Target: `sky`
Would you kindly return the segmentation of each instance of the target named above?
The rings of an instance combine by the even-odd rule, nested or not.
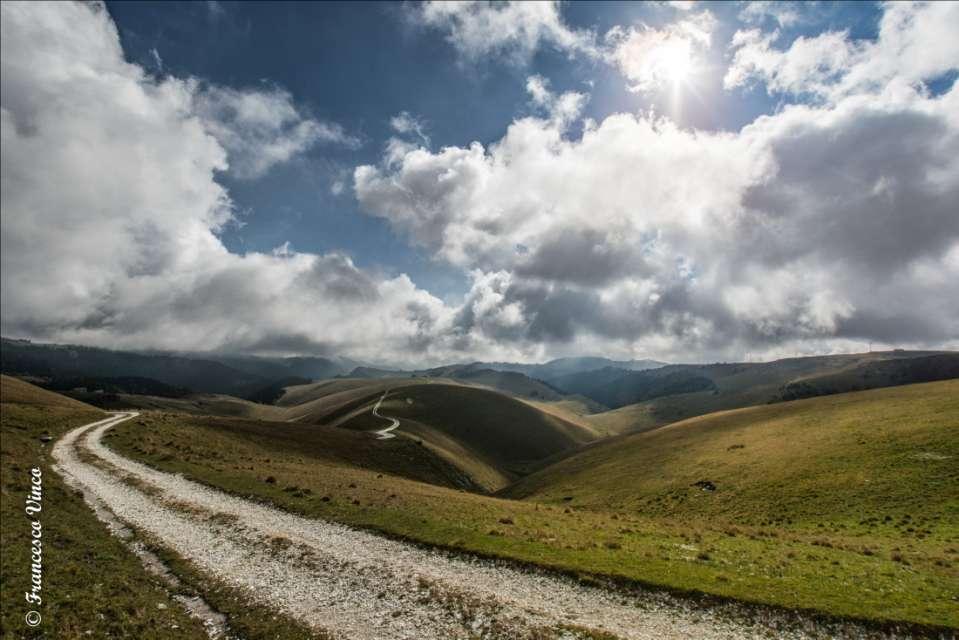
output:
[[[2,10],[2,334],[11,337],[119,348],[347,356],[383,365],[419,365],[476,360],[534,361],[586,354],[690,362],[745,360],[887,348],[958,348],[959,327],[959,3],[602,3],[372,3],[132,2],[97,4],[3,2]]]

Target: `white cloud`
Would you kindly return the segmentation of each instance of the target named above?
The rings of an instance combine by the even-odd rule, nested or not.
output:
[[[321,121],[305,116],[295,104],[290,93],[278,88],[240,90],[217,86],[198,86],[194,92],[195,112],[203,120],[207,131],[213,135],[227,151],[231,174],[246,179],[261,177],[276,165],[284,163],[318,143],[330,143],[355,148],[360,144],[357,138],[346,133],[340,125]]]
[[[613,27],[606,35],[606,60],[613,65],[632,83],[630,89],[639,92],[651,91],[671,82],[682,80],[687,73],[697,67],[703,52],[710,48],[711,34],[715,26],[715,19],[709,11],[704,11],[656,30],[646,26],[624,28],[620,26]]]
[[[390,127],[397,133],[403,135],[408,135],[413,134],[421,140],[425,146],[430,147],[430,139],[426,132],[426,126],[423,121],[406,111],[403,111],[390,119]]]
[[[565,92],[559,95],[554,94],[549,88],[548,80],[535,74],[527,79],[526,89],[530,95],[532,104],[547,113],[552,123],[560,130],[564,130],[579,117],[588,100],[589,96],[579,92]]]
[[[780,28],[788,27],[800,22],[801,16],[798,8],[800,3],[790,2],[783,2],[771,0],[750,0],[743,3],[738,17],[742,22],[761,24],[767,20],[773,20]]]
[[[573,138],[552,118],[520,118],[493,144],[394,153],[385,164],[357,168],[354,188],[364,210],[385,220],[412,242],[471,273],[474,287],[456,316],[454,332],[465,350],[493,342],[569,353],[575,349],[679,357],[734,357],[854,348],[868,342],[890,345],[955,345],[959,336],[959,302],[952,283],[959,280],[959,215],[959,87],[934,98],[912,82],[944,71],[945,61],[904,59],[891,66],[890,52],[936,41],[943,28],[931,23],[923,5],[907,21],[901,5],[886,5],[879,43],[852,43],[845,34],[828,33],[799,43],[766,77],[785,92],[814,86],[832,98],[817,105],[787,105],[734,133],[681,130],[667,120],[632,114],[613,114]],[[545,79],[534,76],[526,81],[533,105],[548,112],[556,99]],[[767,36],[742,32],[740,48]]]
[[[193,350],[222,348],[269,351],[334,351],[383,360],[402,355],[452,317],[441,301],[419,289],[405,276],[387,277],[359,269],[346,255],[299,253],[288,243],[269,253],[231,254],[216,235],[234,211],[229,194],[213,177],[226,168],[229,151],[206,103],[198,111],[197,84],[169,76],[159,81],[124,59],[116,29],[102,5],[4,2],[2,6],[2,91],[0,163],[2,167],[2,334],[118,347],[147,347]],[[231,122],[268,129],[297,117],[288,96],[277,92],[237,92],[220,88],[202,92],[200,100],[233,104]],[[270,150],[271,160],[287,157],[285,151]]]
[[[150,54],[152,58],[157,69],[162,72],[163,70],[163,61],[156,47],[150,49]]]
[[[735,51],[733,61],[724,78],[724,86],[728,89],[746,85],[751,79],[762,79],[770,93],[814,94],[823,95],[829,93],[839,79],[845,74],[858,54],[856,45],[850,41],[846,32],[827,32],[811,38],[801,36],[794,40],[789,49],[782,52],[772,47],[780,32],[764,33],[758,29],[735,32],[731,46]]]
[[[555,0],[539,2],[508,2],[496,3],[468,0],[452,2],[432,0],[416,6],[413,16],[420,24],[446,32],[448,41],[466,58],[473,59],[492,54],[506,55],[517,62],[527,62],[540,47],[546,45],[569,54],[596,55],[593,32],[569,28],[564,22],[560,12],[560,3]]]
[[[361,268],[343,253],[310,254],[286,243],[267,253],[230,254],[216,235],[235,212],[228,193],[214,178],[234,160],[225,136],[198,103],[198,83],[173,77],[158,79],[124,60],[116,30],[102,5],[5,3],[1,5],[2,229],[0,322],[3,334],[122,347],[334,352],[374,360],[544,357],[579,352],[703,359],[844,349],[862,342],[928,345],[955,344],[959,335],[959,216],[959,88],[934,97],[911,85],[947,64],[939,57],[896,61],[890,51],[919,51],[941,38],[942,27],[920,8],[886,5],[880,42],[851,49],[848,69],[820,81],[830,98],[815,105],[788,105],[734,133],[695,131],[644,114],[613,114],[573,135],[570,126],[587,96],[553,92],[544,78],[532,77],[526,84],[538,116],[515,119],[497,142],[429,149],[398,138],[389,141],[381,163],[354,170],[355,195],[368,213],[382,218],[405,237],[470,275],[472,285],[462,305],[447,305],[402,276],[389,276]],[[297,107],[271,90],[247,102],[243,92],[229,95],[252,128],[275,122],[274,111]]]
[[[546,107],[550,105],[554,97],[548,87],[548,80],[538,75],[534,75],[527,78],[526,88],[531,97],[531,101],[536,105],[540,107]]]
[[[898,92],[908,96],[913,86],[959,68],[959,38],[954,37],[959,29],[959,2],[914,3],[902,2],[884,4],[878,40],[852,40],[847,32],[827,32],[814,37],[798,37],[785,50],[773,47],[780,37],[779,31],[765,32],[756,29],[736,32],[732,41],[733,61],[724,79],[726,88],[740,87],[754,81],[764,83],[770,93],[809,94],[831,101],[862,93]]]

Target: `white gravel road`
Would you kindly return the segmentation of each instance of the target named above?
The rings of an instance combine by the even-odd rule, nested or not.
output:
[[[390,426],[376,432],[378,439],[388,439],[393,438],[396,436],[391,432],[400,426],[400,421],[395,418],[381,415],[378,411],[382,402],[386,397],[389,391],[387,389],[383,394],[372,409],[372,413],[375,417],[391,421]]]
[[[579,584],[571,579],[465,556],[453,556],[329,522],[304,518],[224,493],[119,456],[101,443],[102,434],[115,424],[138,414],[129,413],[69,431],[52,449],[59,472],[84,486],[121,520],[194,563],[197,568],[249,594],[251,601],[283,612],[317,630],[352,640],[477,638],[576,637],[570,626],[601,630],[624,639],[698,639],[753,638],[862,637],[869,634],[854,627],[826,629],[808,621],[801,629],[782,630],[781,613],[758,614],[750,624],[722,609],[704,609],[661,593],[624,593]],[[81,447],[100,460],[95,464],[86,463],[77,453]]]

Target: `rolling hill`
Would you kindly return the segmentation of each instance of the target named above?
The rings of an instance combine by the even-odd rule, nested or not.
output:
[[[501,371],[486,367],[479,363],[467,365],[454,365],[425,370],[417,373],[422,376],[452,379],[501,391],[522,398],[550,401],[563,399],[564,394],[549,384],[541,380],[533,378],[524,373],[513,371]]]
[[[349,359],[304,357],[276,358],[210,353],[165,353],[120,351],[84,346],[47,344],[2,338],[0,342],[0,367],[5,374],[33,377],[62,390],[82,378],[88,383],[75,386],[90,386],[89,381],[99,381],[100,385],[117,386],[119,381],[140,379],[139,387],[129,384],[120,391],[128,393],[143,393],[143,387],[164,385],[193,392],[227,394],[242,397],[254,395],[282,381],[328,378],[341,374],[355,367],[357,363]],[[169,395],[152,390],[150,395]]]
[[[581,373],[586,373],[608,368],[616,369],[624,371],[638,371],[659,368],[668,363],[652,360],[635,360],[619,361],[601,357],[586,357],[569,357],[556,359],[540,364],[528,364],[503,362],[477,363],[473,366],[501,371],[509,371],[518,372],[543,381],[552,382],[566,376]]]
[[[381,415],[398,418],[401,422],[397,435],[415,439],[461,469],[489,490],[499,489],[552,456],[569,451],[595,438],[595,434],[574,423],[496,391],[461,385],[438,383],[391,387],[379,410]],[[366,399],[340,426],[345,428],[366,430],[383,429],[389,422],[372,414],[371,408],[381,395],[377,394]]]
[[[287,387],[274,405],[264,405],[224,395],[196,394],[180,398],[115,394],[83,394],[99,406],[112,409],[129,408],[176,413],[267,421],[274,425],[266,430],[280,434],[290,423],[340,431],[368,431],[383,429],[389,422],[372,414],[372,407],[387,393],[380,410],[382,415],[400,418],[401,425],[396,438],[428,452],[456,471],[458,485],[481,491],[495,491],[556,456],[565,454],[605,434],[573,416],[551,409],[550,404],[528,403],[501,392],[452,379],[436,378],[389,378],[359,379],[339,378],[309,384]],[[361,448],[367,446],[372,436],[364,434],[354,443]]]
[[[3,339],[0,351],[0,366],[7,375],[28,375],[55,381],[61,378],[109,378],[130,377],[151,379],[170,386],[184,388],[197,392],[222,393],[240,396],[266,385],[270,381],[258,375],[245,372],[211,360],[197,359],[165,354],[145,354],[69,345],[41,344],[17,340]]]
[[[154,411],[270,420],[284,420],[285,414],[274,406],[266,405],[222,394],[193,394],[176,398],[160,396],[119,393],[109,393],[71,392],[68,396],[105,410],[123,410],[132,409],[146,411]]]
[[[895,352],[792,358],[763,363],[743,363],[699,365],[669,365],[653,370],[630,372],[610,368],[563,378],[555,382],[557,387],[569,393],[579,393],[613,410],[586,417],[589,421],[610,433],[649,429],[687,418],[711,412],[793,399],[959,377],[959,354],[950,352]]]
[[[438,378],[459,380],[469,384],[486,387],[505,392],[518,397],[539,400],[558,400],[563,398],[564,394],[548,383],[517,371],[493,369],[480,363],[457,364],[413,371],[403,371],[358,367],[349,374],[348,378],[393,379],[406,378],[410,379],[427,378]]]
[[[568,457],[516,481],[494,497],[458,491],[431,478],[419,482],[392,471],[360,466],[349,459],[351,449],[407,445],[428,454],[433,447],[416,445],[416,435],[378,441],[368,433],[317,426],[154,414],[143,416],[142,425],[124,422],[108,440],[120,452],[243,496],[254,496],[296,513],[374,529],[421,542],[551,567],[586,576],[600,576],[887,623],[910,622],[940,629],[959,626],[953,598],[959,585],[956,544],[959,539],[959,479],[953,463],[959,454],[959,380],[827,396],[717,413],[641,434],[624,435],[590,444]],[[465,425],[481,395],[457,399],[456,391],[489,395],[495,392],[433,383],[394,388],[380,407],[383,413],[423,425],[421,434],[446,434],[429,422],[445,415],[444,424],[454,424],[456,439],[492,448],[490,455],[513,455],[505,446],[483,442],[497,432]],[[364,410],[350,428],[382,428],[385,424]],[[490,429],[510,424],[502,419],[489,422]],[[299,391],[308,396],[319,391],[308,387]],[[500,414],[517,411],[511,403]],[[542,438],[555,446],[554,434]]]
[[[649,432],[621,436],[604,441],[521,479],[502,492],[502,496],[602,510],[633,510],[675,518],[719,518],[732,523],[755,525],[787,522],[798,527],[815,527],[818,523],[868,520],[889,523],[905,515],[932,528],[959,521],[959,468],[954,463],[959,457],[959,379],[829,396],[714,413],[678,422]],[[881,528],[890,533],[894,524],[883,524]]]

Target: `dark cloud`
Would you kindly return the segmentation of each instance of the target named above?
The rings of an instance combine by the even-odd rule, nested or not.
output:
[[[808,254],[841,268],[859,268],[870,278],[885,278],[918,257],[940,256],[959,239],[959,182],[956,178],[959,136],[942,115],[914,109],[891,111],[887,108],[866,108],[823,120],[801,119],[775,132],[770,150],[778,168],[775,178],[746,191],[744,205],[770,216],[778,229],[774,237],[765,236],[756,253],[769,263],[784,264]]]
[[[589,286],[601,286],[625,276],[643,277],[651,271],[645,264],[637,247],[626,244],[609,233],[596,229],[561,228],[544,238],[532,252],[519,261],[514,270],[517,276]]]
[[[340,346],[319,341],[309,335],[289,333],[263,335],[249,341],[241,339],[225,342],[218,346],[218,350],[227,353],[280,354],[292,354],[322,357],[329,357],[338,355]]]

